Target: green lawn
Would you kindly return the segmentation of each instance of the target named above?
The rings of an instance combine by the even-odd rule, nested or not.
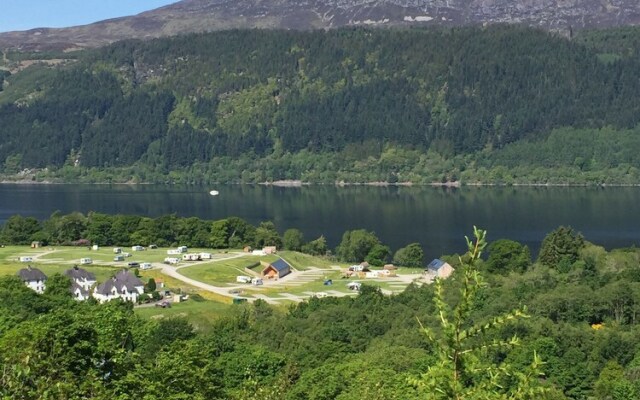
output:
[[[300,271],[306,270],[310,267],[314,267],[324,269],[336,265],[346,268],[346,264],[337,263],[337,262],[329,260],[325,258],[313,256],[297,252],[289,251],[281,251],[277,253],[284,259],[292,265],[292,267]]]
[[[11,261],[18,262],[18,258],[21,256],[32,256],[46,251],[42,249],[32,249],[27,246],[6,246],[0,248],[0,262]]]
[[[226,304],[213,301],[200,301],[188,300],[181,303],[174,303],[172,307],[164,309],[157,307],[137,307],[134,309],[136,313],[143,318],[150,319],[181,316],[186,317],[197,330],[206,332],[211,330],[213,322],[222,316],[227,315],[234,309],[239,306]]]
[[[375,280],[371,279],[347,278],[342,278],[342,272],[338,271],[327,271],[327,273],[312,281],[301,284],[294,282],[290,284],[273,286],[268,285],[256,287],[249,285],[243,290],[243,296],[250,297],[255,297],[255,294],[265,295],[269,297],[280,298],[282,293],[287,293],[295,295],[307,295],[311,292],[313,293],[322,292],[335,291],[343,293],[354,293],[346,285],[351,282],[359,282],[365,285],[374,286],[386,290],[397,292],[403,289],[408,284],[396,281],[392,278]],[[333,285],[324,285],[324,278],[333,280]]]
[[[55,251],[42,257],[43,260],[78,260],[81,258],[91,258],[96,262],[113,262],[113,259],[117,254],[113,252],[113,247],[103,247],[96,251],[87,249],[86,247],[54,247]],[[166,248],[153,249],[141,251],[133,251],[127,247],[123,247],[121,252],[131,254],[131,257],[125,257],[125,261],[121,262],[123,266],[130,262],[163,262],[166,257],[182,257],[180,256],[168,256]],[[220,253],[205,249],[189,249],[190,253],[208,252],[209,253]]]
[[[227,304],[231,304],[232,298],[207,291],[201,289],[190,285],[186,283],[166,275],[162,274],[160,270],[152,269],[151,270],[139,271],[141,275],[141,279],[146,283],[149,278],[160,279],[163,281],[165,286],[162,290],[170,290],[173,292],[177,292],[187,294],[198,294],[205,299]]]
[[[181,263],[180,273],[190,278],[210,284],[223,287],[237,284],[236,279],[237,275],[246,275],[245,268],[261,261],[270,262],[277,260],[281,256],[290,263],[297,271],[307,271],[311,267],[324,270],[317,273],[309,272],[311,276],[315,276],[312,281],[300,283],[295,282],[285,285],[255,287],[250,285],[245,286],[243,296],[252,297],[257,293],[271,297],[280,298],[280,293],[290,293],[296,295],[307,295],[311,293],[330,291],[350,293],[345,285],[352,280],[398,292],[400,284],[383,280],[377,281],[366,279],[341,279],[342,272],[328,269],[335,265],[346,266],[327,259],[289,251],[282,251],[278,255],[256,256],[247,254],[237,258],[219,261],[215,260],[235,255],[234,251],[214,251],[206,249],[191,249],[190,252],[208,252],[214,254],[214,260],[200,262],[189,264],[185,262]],[[38,249],[32,249],[27,246],[8,246],[0,249],[0,275],[15,275],[19,269],[23,268],[28,264],[17,261],[22,255],[41,256],[29,264],[40,269],[46,274],[62,273],[71,266],[79,263],[80,258],[91,258],[94,264],[81,266],[94,274],[100,283],[131,262],[162,262],[167,256],[166,249],[157,249],[134,252],[129,247],[122,250],[133,255],[122,262],[113,262],[113,247],[103,247],[96,251],[83,247],[45,247]],[[208,292],[194,287],[164,275],[157,269],[140,271],[144,282],[151,278],[162,278],[168,289],[185,293],[197,293],[206,299],[222,303],[229,303],[231,298]],[[401,274],[420,273],[421,269],[402,268],[397,272]],[[331,286],[323,286],[324,278],[332,279],[335,283]],[[263,267],[259,266],[254,268],[255,272],[260,273]]]
[[[264,259],[265,261],[268,257],[248,256],[227,260],[208,263],[200,263],[180,269],[180,273],[190,278],[213,285],[224,286],[230,283],[235,284],[237,275],[248,275],[243,269]]]

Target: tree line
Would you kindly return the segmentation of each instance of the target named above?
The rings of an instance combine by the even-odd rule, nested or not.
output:
[[[252,304],[232,306],[205,329],[200,318],[170,317],[146,320],[137,316],[128,303],[114,302],[100,304],[73,301],[66,287],[50,284],[42,296],[25,287],[16,277],[0,277],[0,352],[0,395],[17,399],[146,398],[333,400],[378,399],[419,399],[484,398],[565,400],[590,398],[629,400],[639,398],[640,334],[637,316],[640,309],[640,252],[636,247],[609,251],[589,243],[570,227],[560,227],[545,237],[538,259],[534,262],[525,246],[504,238],[486,243],[486,233],[477,229],[466,254],[447,258],[456,269],[451,278],[431,285],[410,285],[402,294],[386,296],[376,289],[365,286],[357,297],[312,299],[286,307],[272,307],[259,300]]]
[[[116,179],[165,180],[252,181],[302,178],[322,182],[344,179],[353,181],[382,180],[430,181],[459,179],[464,171],[475,171],[464,178],[487,177],[479,169],[520,166],[528,173],[547,164],[540,160],[522,160],[499,151],[512,143],[528,149],[530,141],[543,141],[552,131],[564,136],[570,126],[584,143],[600,145],[590,132],[603,128],[635,137],[640,114],[640,83],[634,78],[640,58],[625,49],[640,37],[635,31],[586,36],[574,41],[537,30],[514,26],[493,26],[484,28],[385,30],[352,29],[306,32],[262,31],[229,31],[144,41],[126,41],[78,54],[77,62],[53,70],[41,64],[4,78],[6,91],[0,93],[0,118],[2,122],[0,159],[5,175],[29,168],[47,168],[48,174],[72,180],[85,173],[94,179],[104,179],[101,171]],[[588,159],[581,155],[551,168],[575,167],[578,171],[565,179],[576,179],[585,165],[597,172],[616,168],[607,152]],[[411,164],[388,153],[390,148],[411,156]],[[623,164],[638,169],[638,160],[633,156]],[[39,70],[46,71],[47,79],[34,79]],[[614,53],[613,60],[602,57]],[[622,173],[613,175],[624,181]]]
[[[403,266],[412,267],[419,267],[423,265],[424,252],[419,243],[412,243],[392,253],[390,248],[381,243],[375,233],[362,229],[345,232],[341,242],[333,253],[323,236],[307,241],[300,230],[293,228],[288,229],[281,235],[272,221],[265,221],[255,226],[238,217],[231,217],[214,221],[205,220],[195,217],[178,217],[175,213],[154,218],[131,215],[113,215],[91,212],[86,215],[76,212],[64,215],[57,212],[44,221],[18,215],[11,216],[0,228],[0,243],[7,245],[27,245],[37,241],[44,245],[85,245],[113,246],[154,245],[163,247],[183,245],[196,248],[239,249],[246,247],[261,248],[265,246],[275,246],[279,249],[297,251],[318,256],[332,255],[345,262],[358,263],[366,261],[375,266],[381,266],[391,261]]]

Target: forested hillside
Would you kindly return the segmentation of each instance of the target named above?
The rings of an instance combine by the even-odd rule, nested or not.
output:
[[[598,137],[623,137],[626,143],[635,143],[640,115],[640,81],[636,77],[640,64],[635,38],[640,36],[634,29],[586,34],[574,41],[529,28],[497,26],[484,29],[380,30],[350,29],[326,32],[230,31],[140,42],[127,41],[78,55],[78,60],[55,68],[36,64],[6,77],[0,97],[0,158],[5,175],[35,168],[39,171],[34,179],[57,177],[66,180],[114,180],[206,182],[248,182],[294,179],[316,182],[410,181],[420,183],[453,180],[492,182],[548,182],[554,177],[561,182],[596,183],[631,183],[640,181],[640,157],[631,152],[621,159],[607,147],[616,144]],[[565,140],[568,126],[573,136],[587,145],[584,151],[574,150],[575,157],[551,164],[531,156],[532,150],[551,146],[551,153],[566,150],[546,144],[556,135]]]

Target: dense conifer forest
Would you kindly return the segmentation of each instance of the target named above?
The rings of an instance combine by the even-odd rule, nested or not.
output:
[[[0,165],[5,175],[23,174],[38,179],[58,178],[66,181],[227,182],[257,182],[294,179],[312,182],[366,182],[377,181],[426,183],[448,181],[507,183],[637,183],[640,179],[637,124],[640,117],[639,30],[633,28],[588,32],[569,38],[518,26],[492,26],[485,28],[460,28],[388,30],[344,29],[325,32],[253,31],[230,31],[147,41],[125,41],[95,50],[64,55],[7,54],[2,75],[0,98]],[[39,62],[20,70],[15,67],[29,58],[66,58],[55,66]]]

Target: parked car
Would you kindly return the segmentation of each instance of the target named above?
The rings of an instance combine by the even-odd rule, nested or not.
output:
[[[140,264],[137,262],[129,262],[128,265],[130,267],[139,267]]]
[[[167,308],[171,308],[171,302],[165,300],[160,302],[159,302],[155,304],[155,307]]]

